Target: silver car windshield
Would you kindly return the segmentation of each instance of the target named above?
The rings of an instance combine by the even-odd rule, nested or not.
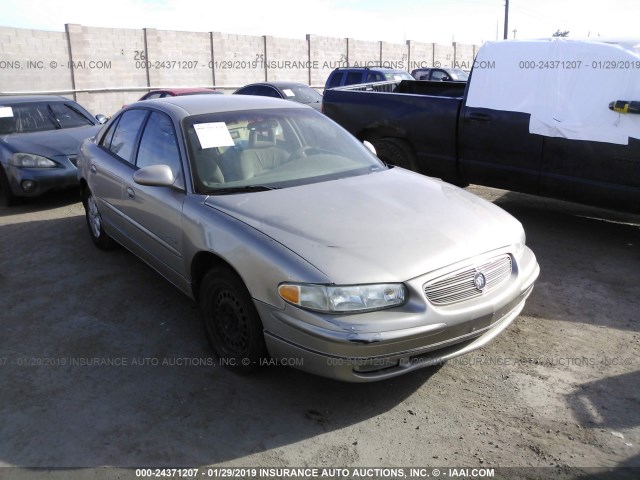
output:
[[[188,117],[183,121],[189,152],[194,188],[196,192],[203,194],[217,194],[250,191],[260,189],[282,188],[372,173],[387,168],[382,162],[350,134],[323,115],[311,109],[273,109],[218,113]]]

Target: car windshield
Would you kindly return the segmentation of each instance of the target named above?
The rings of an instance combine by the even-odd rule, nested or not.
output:
[[[188,92],[176,94],[179,96],[199,95],[216,94],[221,94],[221,92],[212,90],[207,91],[205,90],[203,91]]]
[[[462,81],[468,81],[469,76],[468,73],[467,73],[460,69],[451,69],[449,72],[450,76],[453,80]]]
[[[69,105],[63,102],[52,102],[50,103],[34,103],[14,104],[7,106],[0,105],[0,134],[9,134],[35,132],[94,125],[94,122]]]
[[[312,88],[305,86],[295,86],[285,87],[281,89],[287,99],[293,99],[301,103],[308,104],[313,103],[317,103],[322,102],[322,95]]]
[[[396,71],[394,72],[385,72],[384,75],[386,79],[386,80],[391,81],[410,80],[414,80],[414,79],[408,72],[402,71]]]
[[[195,191],[202,194],[218,194],[263,189],[282,188],[366,174],[385,169],[385,165],[362,144],[347,132],[323,115],[313,110],[301,109],[269,109],[209,114],[187,117],[183,122],[187,140]]]

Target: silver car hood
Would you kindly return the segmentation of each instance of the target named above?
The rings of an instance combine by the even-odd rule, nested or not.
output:
[[[495,205],[452,185],[398,168],[365,175],[272,191],[207,197],[205,203],[257,229],[293,251],[323,272],[336,284],[343,284],[404,281],[474,256],[512,244],[519,240],[522,227],[519,222]]]

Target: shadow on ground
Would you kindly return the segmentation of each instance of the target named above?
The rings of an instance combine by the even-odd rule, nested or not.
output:
[[[216,365],[204,337],[195,304],[139,260],[121,248],[112,252],[97,251],[89,240],[83,216],[1,226],[5,248],[0,247],[2,275],[0,281],[3,316],[0,363],[4,387],[0,391],[0,461],[9,465],[30,467],[155,466],[190,466],[217,463],[288,445],[375,417],[393,408],[430,380],[436,369],[430,369],[387,382],[372,384],[345,384],[313,376],[285,367],[266,367],[258,375],[240,376]],[[9,245],[19,241],[31,256],[11,255]]]

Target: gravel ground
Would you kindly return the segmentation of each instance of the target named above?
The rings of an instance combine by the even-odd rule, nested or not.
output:
[[[491,345],[466,357],[379,384],[345,384],[313,376],[285,367],[265,367],[258,375],[240,376],[216,365],[206,342],[194,303],[123,248],[107,253],[93,248],[86,229],[83,210],[75,192],[58,193],[12,208],[0,207],[0,309],[3,318],[0,339],[0,465],[30,468],[0,470],[0,477],[137,478],[132,470],[90,468],[99,466],[130,467],[226,466],[261,467],[311,466],[316,467],[460,467],[491,468],[528,467],[518,470],[503,470],[503,475],[524,478],[600,478],[613,467],[640,467],[640,217],[474,186],[468,189],[500,205],[524,223],[529,243],[541,264],[541,276],[520,318]],[[640,469],[616,470],[615,477],[640,478]],[[29,470],[34,467],[61,468],[55,471]]]

